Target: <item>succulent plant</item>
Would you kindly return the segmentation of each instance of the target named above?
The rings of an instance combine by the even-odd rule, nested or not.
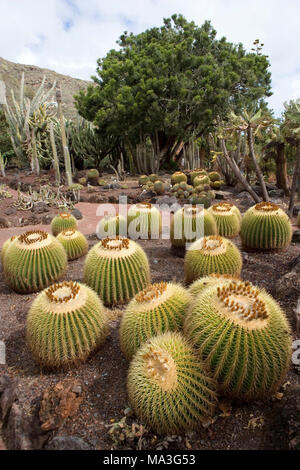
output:
[[[191,243],[200,238],[206,235],[217,235],[217,227],[214,218],[204,209],[194,206],[180,209],[176,211],[171,221],[170,236],[172,245],[178,247],[185,247],[186,243]]]
[[[127,307],[122,317],[120,328],[120,339],[121,349],[125,356],[130,360],[142,344],[152,337],[167,331],[179,331],[182,327],[185,314],[190,302],[190,297],[186,289],[179,284],[161,282],[159,283],[150,285],[145,289],[137,294],[131,301]]]
[[[200,184],[194,187],[195,194],[196,193],[200,193],[204,192],[204,185],[202,184]]]
[[[226,283],[239,278],[226,274],[221,275],[219,274],[213,273],[209,275],[196,280],[192,284],[189,288],[189,292],[192,297],[196,297],[203,292],[203,290],[209,287]]]
[[[156,191],[156,194],[160,195],[164,194],[165,190],[165,186],[163,182],[159,180],[155,181],[153,188],[155,193]]]
[[[5,253],[4,272],[7,283],[15,291],[21,293],[28,293],[40,291],[59,279],[64,274],[67,264],[67,255],[62,245],[56,238],[49,234],[39,230],[26,232],[16,238]]]
[[[95,292],[83,284],[71,281],[55,284],[41,292],[32,303],[27,319],[26,330],[28,344],[36,362],[47,368],[53,368],[66,367],[84,360],[103,343],[108,331],[108,321],[103,304]]]
[[[218,234],[225,237],[230,238],[234,237],[238,235],[240,230],[242,217],[238,208],[232,204],[227,202],[220,202],[215,204],[208,209],[213,216],[216,222],[218,229]]]
[[[142,175],[141,177],[140,175],[138,182],[140,186],[142,186],[149,182],[149,177],[146,175]]]
[[[157,433],[162,434],[177,434],[183,431],[190,431],[199,427],[202,422],[207,422],[213,415],[217,401],[216,392],[216,386],[209,373],[197,355],[188,343],[179,333],[169,332],[152,338],[139,349],[131,362],[127,381],[129,399],[132,407],[137,416]]]
[[[221,179],[220,174],[217,172],[213,171],[208,174],[209,177],[211,182],[213,182],[220,181]]]
[[[88,251],[88,242],[85,236],[80,232],[76,230],[66,230],[58,234],[57,239],[63,246],[67,254],[68,260],[74,260],[79,258],[85,255]]]
[[[133,205],[129,208],[127,216],[128,230],[129,236],[134,239],[152,237],[158,238],[161,231],[161,215],[159,210],[154,206],[149,203],[140,203]]]
[[[289,367],[291,356],[291,341],[290,328],[287,320],[279,305],[270,295],[247,282],[237,281],[220,285],[214,285],[204,290],[198,297],[186,317],[184,327],[185,335],[197,348],[201,357],[213,373],[224,395],[241,400],[248,400],[269,397],[274,393],[284,380]]]
[[[221,188],[222,184],[222,182],[221,181],[217,181],[213,182],[213,180],[210,184],[211,188],[217,190],[219,190]]]
[[[175,172],[171,177],[171,184],[173,185],[178,184],[182,182],[188,183],[187,182],[187,176],[183,173],[179,171],[180,172]]]
[[[195,187],[199,185],[203,185],[210,184],[210,180],[208,176],[206,175],[198,175],[200,176],[196,176],[193,181],[193,186]]]
[[[117,235],[125,235],[127,231],[127,223],[126,218],[119,214],[115,216],[104,216],[98,224],[97,229],[97,234],[98,238],[113,238]]]
[[[99,171],[96,169],[92,169],[88,170],[86,175],[87,177],[88,182],[93,186],[98,186],[99,175]]]
[[[2,266],[4,263],[4,259],[7,251],[13,242],[16,240],[17,236],[11,236],[10,238],[5,241],[2,247],[1,252],[1,258]]]
[[[154,174],[151,174],[149,177],[150,182],[155,183],[155,180],[156,182],[159,178],[158,179],[158,175]]]
[[[195,169],[190,172],[191,182],[193,185],[194,179],[198,176],[206,176],[207,174],[207,172],[205,170],[201,169]]]
[[[268,202],[261,202],[247,210],[243,218],[241,228],[241,238],[244,247],[264,250],[265,249],[278,249],[283,248],[290,244],[292,236],[292,226],[289,218],[283,210],[276,204]]]
[[[99,294],[105,305],[113,305],[126,303],[149,284],[150,280],[150,272],[148,259],[143,249],[135,242],[131,240],[117,236],[116,238],[106,238],[95,245],[89,252],[86,259],[84,269],[84,282],[92,288]]]
[[[227,274],[239,277],[242,267],[242,257],[240,251],[233,242],[217,235],[212,235],[210,236],[206,236],[196,241],[190,246],[185,255],[184,266],[185,279],[186,283],[190,283],[200,278],[213,273],[222,274]]]
[[[85,177],[81,177],[78,181],[79,184],[83,186],[85,186],[87,183],[87,179]]]
[[[56,236],[62,231],[70,229],[77,230],[77,222],[76,218],[72,215],[64,212],[59,214],[54,217],[51,223],[51,229],[54,236]]]

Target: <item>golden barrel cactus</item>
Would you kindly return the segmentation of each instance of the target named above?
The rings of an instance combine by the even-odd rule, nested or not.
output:
[[[63,246],[67,254],[68,260],[74,260],[79,258],[85,255],[88,251],[88,242],[85,236],[80,232],[76,230],[66,230],[58,234],[57,239]]]
[[[54,217],[51,223],[51,227],[53,235],[56,236],[61,232],[65,230],[71,229],[72,230],[77,230],[78,223],[75,217],[69,213],[63,212]]]
[[[220,202],[213,205],[208,210],[213,216],[216,222],[218,230],[218,235],[228,238],[232,238],[238,235],[240,230],[242,217],[240,212],[238,208],[234,205],[230,203],[226,202]]]
[[[206,235],[217,235],[217,225],[212,215],[205,209],[195,206],[182,208],[176,211],[171,221],[170,236],[172,245],[176,247],[185,247],[186,243],[191,243],[200,238]]]
[[[144,239],[151,238],[158,238],[161,232],[161,216],[160,212],[156,207],[149,203],[139,203],[131,206],[128,210],[127,216],[128,232],[128,236],[133,239],[144,238]]]

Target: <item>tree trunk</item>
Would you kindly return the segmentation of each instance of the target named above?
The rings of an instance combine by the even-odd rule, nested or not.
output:
[[[205,147],[201,147],[200,150],[199,154],[200,160],[200,168],[204,168],[205,162],[205,158],[206,154]]]
[[[300,171],[300,140],[298,140],[297,143],[297,150],[295,166],[293,176],[292,184],[290,194],[289,210],[288,211],[288,212],[291,218],[293,214],[293,210],[295,202],[295,198],[297,186],[298,178]]]
[[[224,156],[229,166],[230,167],[237,178],[242,184],[245,188],[245,189],[252,197],[256,203],[260,202],[260,198],[259,197],[252,188],[242,174],[235,161],[230,158],[228,153],[224,139],[220,139],[221,146],[223,153]]]
[[[287,173],[287,162],[285,154],[285,144],[283,143],[278,143],[276,146],[276,176],[277,186],[279,189],[283,189],[286,196],[289,196],[290,192],[289,187]]]
[[[256,158],[255,155],[254,147],[253,134],[251,126],[249,124],[247,131],[248,142],[249,150],[250,157],[254,166],[257,178],[259,183],[261,187],[263,198],[264,201],[269,201],[269,196],[266,187],[263,175]]]

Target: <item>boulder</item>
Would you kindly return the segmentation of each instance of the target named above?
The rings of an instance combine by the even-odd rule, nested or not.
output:
[[[60,437],[55,437],[55,438],[48,442],[44,449],[49,450],[90,450],[92,449],[90,445],[88,444],[82,439],[78,437],[72,436],[58,436]]]

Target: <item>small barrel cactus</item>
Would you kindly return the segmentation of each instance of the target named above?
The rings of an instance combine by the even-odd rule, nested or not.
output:
[[[79,184],[83,186],[85,186],[87,183],[87,179],[85,177],[81,177],[78,181]]]
[[[121,215],[117,215],[115,216],[104,216],[98,224],[97,229],[97,235],[99,239],[108,238],[113,238],[117,235],[121,235],[125,236],[127,232],[127,222],[125,218]]]
[[[4,259],[7,251],[11,245],[17,238],[17,236],[11,236],[10,238],[5,241],[2,247],[1,252],[1,258],[2,266],[4,263]]]
[[[84,282],[92,288],[99,294],[105,305],[113,305],[126,303],[149,284],[150,280],[150,271],[148,259],[142,248],[135,242],[125,238],[118,237],[104,239],[95,245],[89,252],[86,259],[84,269]]]
[[[77,222],[76,218],[72,215],[68,213],[61,213],[54,217],[51,223],[51,229],[54,236],[56,236],[61,232],[68,229],[77,230],[78,223]]]
[[[221,179],[220,174],[217,172],[213,171],[208,174],[209,177],[211,182],[213,182],[220,181]]]
[[[197,297],[193,306],[185,318],[184,330],[187,337],[197,348],[201,357],[213,373],[224,395],[241,400],[247,400],[271,397],[284,380],[290,364],[291,356],[291,341],[290,328],[287,320],[279,305],[270,295],[247,282],[237,281],[232,281],[221,285],[215,285],[206,289]]]
[[[21,293],[30,293],[42,290],[60,278],[65,272],[67,265],[67,255],[61,243],[54,236],[42,231],[37,230],[35,231],[29,231],[17,237],[8,249],[5,255],[4,270],[5,277],[8,284],[15,291]]]
[[[207,422],[213,415],[217,401],[215,383],[211,378],[210,374],[186,340],[177,332],[168,332],[152,338],[139,349],[131,362],[127,381],[129,399],[132,407],[137,416],[147,425],[160,434],[177,434],[183,431],[189,431],[199,428],[202,422]]]
[[[194,242],[189,248],[185,255],[184,266],[185,279],[186,283],[190,283],[200,278],[213,273],[222,274],[227,274],[239,277],[242,267],[242,257],[240,252],[236,245],[227,239],[216,235],[212,235],[210,236],[206,236],[201,239]]]
[[[176,211],[171,221],[170,236],[172,245],[178,247],[185,247],[186,243],[191,243],[200,238],[206,235],[217,235],[217,227],[214,219],[209,212],[200,207],[194,206],[180,209]]]
[[[171,177],[171,184],[173,185],[178,184],[182,182],[188,183],[187,182],[187,177],[184,173],[179,171],[180,172],[175,172]]]
[[[219,274],[213,273],[209,275],[201,278],[197,280],[192,283],[188,290],[190,294],[192,297],[196,297],[203,292],[203,290],[214,285],[218,285],[229,282],[232,280],[237,279],[239,278],[226,274],[221,275]]]
[[[140,175],[138,182],[140,186],[143,186],[149,182],[149,177],[146,175],[142,175],[141,177]]]
[[[222,202],[215,204],[208,209],[213,216],[216,222],[218,229],[219,236],[220,235],[228,238],[232,238],[238,235],[240,230],[241,222],[242,217],[238,208],[232,204],[227,202]]]
[[[160,282],[162,283],[150,285],[145,289],[137,294],[127,307],[121,321],[120,332],[120,339],[121,349],[125,356],[130,360],[142,344],[152,337],[167,331],[177,331],[181,329],[183,325],[183,319],[190,302],[190,297],[186,289],[179,284],[168,283]]]
[[[210,184],[210,180],[208,176],[204,175],[198,175],[200,176],[196,176],[193,181],[193,186],[195,187],[199,185],[203,185]]]
[[[165,186],[163,182],[159,180],[155,181],[153,188],[155,193],[156,191],[156,194],[160,195],[164,194],[165,190]]]
[[[222,184],[222,182],[220,181],[214,181],[213,183],[213,180],[210,184],[211,188],[215,190],[219,190],[221,188]]]
[[[85,255],[88,251],[88,242],[85,236],[81,232],[74,230],[66,230],[58,234],[57,239],[63,246],[67,254],[68,260],[74,260],[79,258]]]
[[[84,360],[101,345],[107,335],[108,327],[108,321],[103,304],[95,292],[87,286],[76,282],[70,281],[55,284],[41,292],[33,302],[28,315],[26,328],[28,344],[37,363],[47,368],[53,368],[66,367]]]
[[[207,176],[207,172],[205,170],[201,169],[195,169],[190,172],[191,183],[193,184],[194,180],[197,176]]]
[[[96,186],[98,185],[98,181],[100,174],[99,176],[99,171],[96,169],[90,169],[89,171],[88,169],[86,176],[88,181],[91,185]]]
[[[127,216],[128,229],[128,233],[129,237],[133,239],[144,238],[158,238],[161,232],[161,215],[159,210],[154,206],[149,203],[140,203],[133,205],[129,208]]]
[[[280,249],[285,247],[290,244],[292,236],[292,228],[290,220],[286,213],[276,204],[268,202],[261,202],[247,210],[243,218],[241,228],[241,238],[244,247],[263,250],[276,249]]]
[[[149,177],[150,182],[155,183],[155,180],[156,182],[159,178],[158,179],[158,175],[154,174],[151,174]]]

